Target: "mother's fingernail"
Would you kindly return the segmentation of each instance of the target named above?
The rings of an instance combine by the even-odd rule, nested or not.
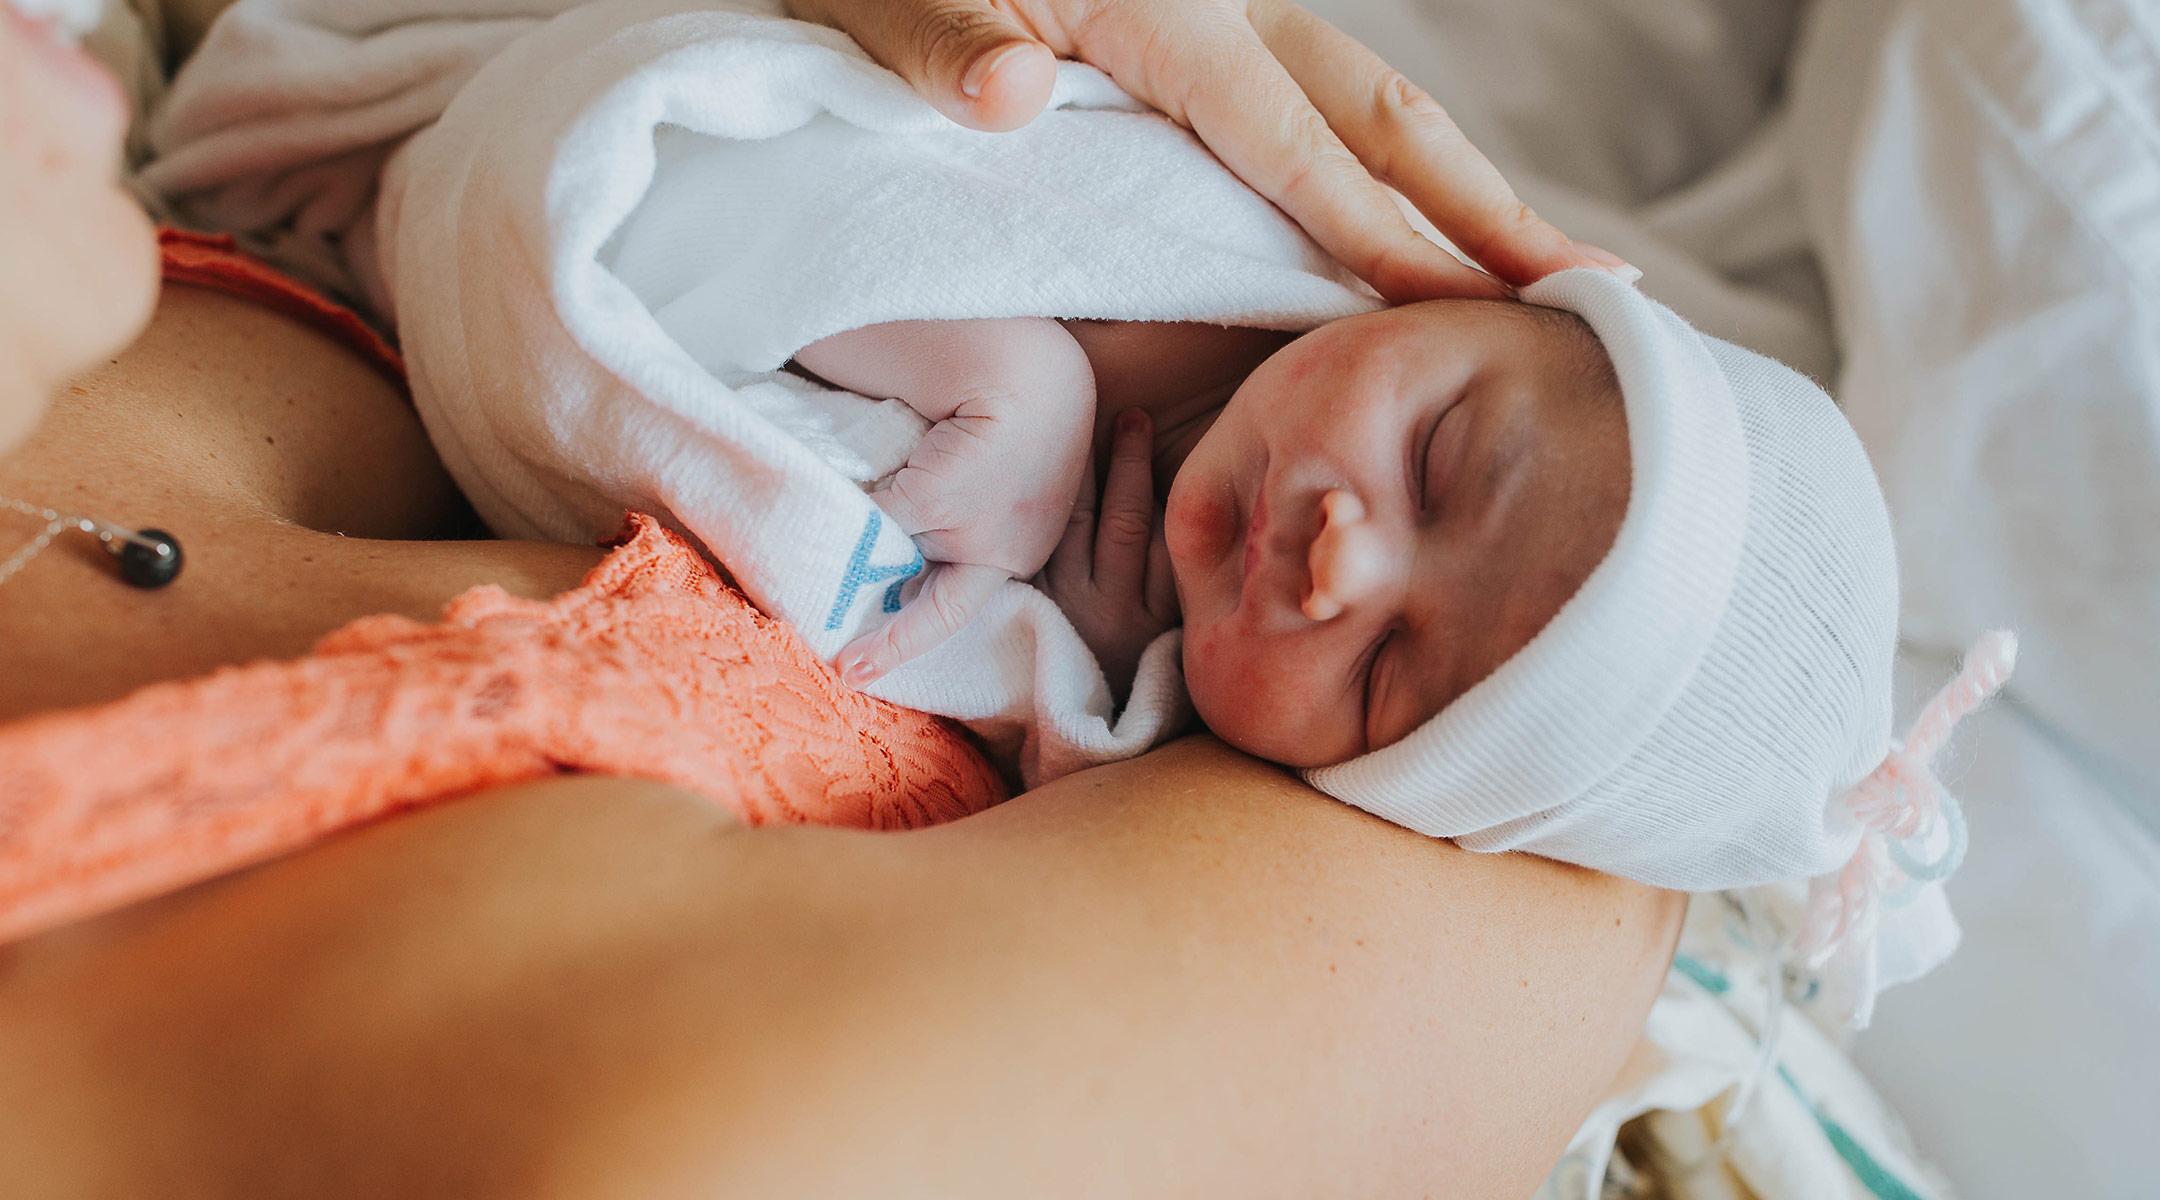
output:
[[[1027,52],[1028,42],[1016,41],[980,55],[965,74],[961,82],[961,91],[968,99],[979,99],[988,80],[1001,66],[1011,61],[1017,56]]]
[[[1643,276],[1643,272],[1637,267],[1609,251],[1589,243],[1573,240],[1572,246],[1586,258],[1590,259],[1601,269],[1630,285],[1637,283]]]
[[[1627,261],[1618,255],[1593,244],[1577,240],[1571,240],[1571,246],[1580,254],[1601,266],[1612,268],[1628,266]]]
[[[1145,432],[1148,419],[1140,409],[1130,408],[1121,411],[1116,420],[1116,432],[1120,435],[1130,437],[1139,435]]]

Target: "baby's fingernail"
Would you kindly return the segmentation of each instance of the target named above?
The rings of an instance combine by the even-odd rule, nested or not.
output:
[[[842,668],[842,678],[850,686],[859,690],[875,682],[882,673],[873,659],[860,659]]]
[[[1011,61],[1017,56],[1027,52],[1028,42],[1015,41],[979,56],[965,74],[961,83],[961,91],[968,99],[979,99],[988,80],[1001,66]]]

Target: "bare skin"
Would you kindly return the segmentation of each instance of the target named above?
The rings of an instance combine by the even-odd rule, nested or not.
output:
[[[1195,741],[1042,788],[982,817],[915,835],[734,828],[704,799],[624,780],[579,779],[501,790],[357,832],[269,866],[0,950],[0,1193],[11,1196],[668,1195],[1503,1195],[1528,1193],[1626,1057],[1670,955],[1680,899],[1534,858],[1473,856],[1356,813],[1209,741]],[[523,543],[415,541],[453,516],[452,498],[403,401],[352,357],[293,323],[221,296],[174,287],[139,343],[64,395],[33,440],[0,461],[0,492],[44,494],[120,520],[164,522],[188,539],[189,575],[161,596],[129,592],[89,558],[50,554],[0,592],[0,713],[36,712],[263,653],[288,654],[353,615],[385,610],[421,615],[481,580],[540,596],[573,582],[597,551]]]
[[[0,492],[129,524],[168,527],[183,540],[188,563],[180,582],[151,594],[117,585],[103,553],[79,541],[62,541],[0,591],[0,719],[115,698],[156,679],[193,675],[226,663],[303,654],[322,634],[373,611],[433,619],[455,594],[485,581],[537,599],[572,587],[602,555],[596,548],[500,541],[429,542],[457,512],[456,494],[404,398],[334,342],[247,301],[180,285],[165,290],[151,328],[121,356],[64,388],[27,442],[0,460]],[[12,539],[35,532],[27,518],[3,514],[0,535]]]
[[[1456,851],[1315,798],[1275,770],[1200,740],[1053,785],[975,820],[903,837],[807,829],[739,830],[695,797],[616,781],[572,780],[505,791],[364,831],[293,859],[16,948],[0,966],[0,1182],[10,1196],[1254,1196],[1526,1195],[1619,1066],[1670,952],[1675,902],[1584,871]]]

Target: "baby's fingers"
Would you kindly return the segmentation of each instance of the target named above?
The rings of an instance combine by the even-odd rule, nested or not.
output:
[[[969,564],[940,563],[928,568],[921,591],[891,622],[845,646],[833,663],[844,681],[858,689],[868,686],[900,665],[935,648],[965,626],[1009,576],[999,568]]]
[[[1110,461],[1096,521],[1093,573],[1098,590],[1113,596],[1140,596],[1146,580],[1150,536],[1153,529],[1152,424],[1145,412],[1128,408],[1117,417]]]

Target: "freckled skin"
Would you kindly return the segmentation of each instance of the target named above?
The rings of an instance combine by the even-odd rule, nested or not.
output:
[[[1185,668],[1195,704],[1213,732],[1246,751],[1294,766],[1329,765],[1399,739],[1498,667],[1545,626],[1609,549],[1627,504],[1629,470],[1624,414],[1600,346],[1573,318],[1504,303],[1447,301],[1394,309],[1330,325],[1299,340],[1263,364],[1239,389],[1182,466],[1168,499],[1165,528],[1185,622]],[[1411,494],[1420,473],[1425,495]]]

